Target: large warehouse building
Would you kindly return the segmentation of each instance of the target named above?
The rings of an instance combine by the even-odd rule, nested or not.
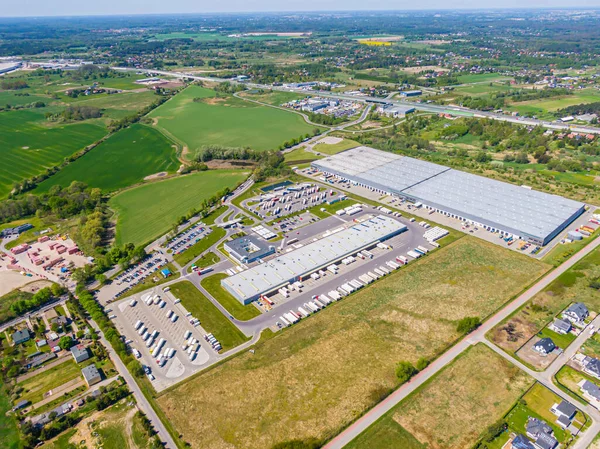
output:
[[[302,279],[306,276],[348,256],[382,241],[404,232],[408,228],[389,216],[376,216],[337,232],[259,265],[222,280],[221,285],[243,304],[247,304],[257,299],[262,295],[271,293],[291,282]]]
[[[317,170],[351,181],[359,185],[404,198],[455,218],[465,220],[507,234],[513,235],[539,245],[545,245],[550,241],[584,211],[585,205],[576,201],[452,169],[444,166],[367,147],[361,146],[312,163]]]

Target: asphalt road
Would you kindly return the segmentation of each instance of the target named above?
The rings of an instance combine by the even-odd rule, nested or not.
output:
[[[556,392],[557,388],[548,380],[548,376],[534,372],[487,341],[485,334],[541,291],[559,276],[600,245],[600,239],[595,239],[567,261],[549,273],[508,305],[499,311],[484,323],[478,329],[461,340],[408,382],[400,387],[383,401],[377,405],[324,446],[325,449],[340,449],[349,443],[378,419],[455,359],[470,346],[482,342],[537,379],[547,387]],[[593,424],[581,437],[582,443],[578,443],[574,448],[581,449],[588,447],[583,443],[591,441],[600,430],[600,415],[596,409],[579,403],[570,398],[566,398],[587,413],[592,417]],[[553,363],[548,369],[555,369],[556,367]],[[566,395],[561,391],[561,398]]]

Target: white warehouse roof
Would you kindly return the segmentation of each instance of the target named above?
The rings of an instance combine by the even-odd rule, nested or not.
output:
[[[531,238],[545,244],[584,210],[584,204],[576,201],[456,170],[436,164],[366,147],[358,147],[312,163],[316,168],[384,191],[401,195],[435,208],[508,232],[527,238]]]
[[[248,303],[266,293],[271,292],[290,282],[324,267],[361,249],[405,231],[407,228],[395,219],[387,216],[374,216],[362,222],[306,245],[302,247],[220,281],[222,286],[243,303]]]

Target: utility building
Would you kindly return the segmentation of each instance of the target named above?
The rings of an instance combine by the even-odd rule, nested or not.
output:
[[[580,202],[456,170],[444,166],[367,147],[361,146],[312,163],[313,167],[324,172],[383,193],[394,195],[457,219],[468,222],[505,235],[513,235],[538,245],[546,245],[585,210],[585,205]]]

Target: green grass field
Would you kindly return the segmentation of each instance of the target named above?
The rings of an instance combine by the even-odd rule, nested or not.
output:
[[[113,197],[109,202],[110,207],[116,211],[118,219],[117,226],[116,242],[120,245],[127,243],[141,244],[150,241],[169,230],[178,218],[184,215],[192,209],[199,208],[203,200],[212,197],[215,193],[228,187],[233,188],[247,177],[248,172],[229,170],[212,170],[147,184],[127,190]]]
[[[291,101],[301,99],[306,97],[306,95],[303,95],[292,92],[272,91],[261,93],[253,91],[241,93],[241,96],[249,99],[273,105],[278,106]]]
[[[219,240],[225,236],[226,232],[223,228],[215,227],[210,234],[199,241],[183,252],[174,256],[174,260],[182,267],[193,260],[213,245]]]
[[[150,117],[156,119],[158,127],[188,148],[191,152],[205,145],[214,144],[229,147],[250,147],[257,150],[277,149],[283,142],[299,137],[311,132],[315,128],[305,123],[302,117],[294,113],[259,105],[229,96],[225,98],[216,98],[216,91],[196,86],[191,86],[150,113]],[[201,101],[193,101],[196,97]]]
[[[142,92],[126,92],[108,95],[104,94],[68,100],[70,104],[76,104],[82,106],[88,106],[103,109],[103,119],[120,119],[146,107],[153,103],[157,98],[155,94],[151,91],[144,91]]]
[[[34,404],[42,400],[45,393],[66,383],[81,376],[81,368],[90,364],[93,360],[89,360],[78,365],[72,359],[30,378],[20,384],[24,391],[20,394],[17,402],[24,399],[29,401]]]
[[[66,157],[94,142],[102,137],[106,132],[103,127],[88,123],[81,123],[65,124],[49,126],[45,120],[44,113],[38,110],[20,110],[0,113],[0,158],[2,162],[0,166],[0,198],[5,197],[10,191],[14,183],[39,174],[48,168],[58,164]]]
[[[3,449],[21,449],[19,434],[16,421],[12,415],[6,415],[12,408],[11,402],[4,389],[4,385],[0,381],[0,441]]]
[[[509,80],[512,78],[506,76],[500,75],[496,73],[487,73],[483,74],[470,74],[462,75],[458,76],[459,83],[463,84],[476,83],[483,82],[481,83],[488,82]]]
[[[340,142],[335,144],[319,143],[313,147],[314,151],[327,155],[332,155],[361,145],[359,143],[349,139],[345,139]]]
[[[224,352],[237,346],[249,340],[231,321],[222,314],[212,302],[208,299],[190,282],[184,281],[171,286],[171,293],[181,300],[182,305],[195,317],[199,319],[202,327],[208,332],[212,333],[222,345]]]
[[[158,398],[159,405],[182,436],[194,448],[217,448],[224,447],[269,448],[280,441],[315,438],[320,441],[334,435],[379,401],[397,384],[394,369],[399,360],[415,362],[421,357],[432,359],[444,351],[457,337],[456,322],[466,316],[488,316],[546,270],[547,266],[532,259],[470,236],[465,236],[404,268],[266,340],[256,343],[254,353],[246,352],[173,388]],[[483,406],[469,417],[474,426],[486,426],[477,413],[482,409],[487,416],[507,403],[487,393],[484,406],[492,402],[489,412]],[[473,405],[482,404],[481,389],[474,388]],[[188,420],[191,413],[203,416],[202,422]],[[491,371],[496,374],[503,363],[497,362]],[[480,371],[474,365],[469,366],[471,376]],[[464,420],[466,416],[456,413],[456,420]],[[219,278],[212,276],[204,280],[213,279],[217,285]],[[468,376],[460,378],[461,386]],[[485,378],[477,387],[489,381]]]
[[[170,142],[157,130],[141,124],[135,124],[130,127],[122,130],[113,135],[82,157],[73,162],[58,173],[41,183],[35,192],[45,192],[55,185],[68,186],[74,181],[82,181],[92,187],[98,187],[105,191],[112,191],[129,186],[142,181],[146,176],[164,171],[173,173],[179,166],[175,150]]]
[[[531,383],[531,378],[481,343],[470,348],[421,387],[398,404],[349,444],[347,449],[361,449],[365,448],[390,449],[394,448],[411,449],[438,448],[451,449],[460,449],[472,447],[487,427],[503,417]]]
[[[220,281],[228,276],[223,273],[219,273],[207,277],[202,280],[201,284],[225,309],[229,311],[234,318],[245,321],[256,317],[260,315],[260,311],[253,305],[243,305],[221,286]]]

